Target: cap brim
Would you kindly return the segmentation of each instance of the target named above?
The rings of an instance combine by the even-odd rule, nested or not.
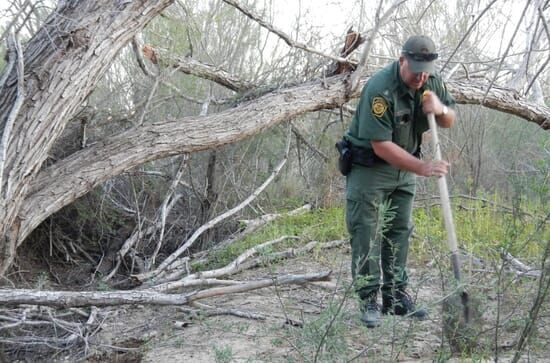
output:
[[[416,61],[409,57],[407,57],[408,65],[410,71],[414,73],[419,73],[423,72],[430,73],[434,73],[435,69],[435,66],[433,61]]]

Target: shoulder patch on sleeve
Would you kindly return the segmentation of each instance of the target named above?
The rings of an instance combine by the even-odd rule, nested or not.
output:
[[[371,109],[374,116],[378,117],[382,117],[385,113],[387,109],[388,106],[386,100],[382,97],[374,97],[372,103]]]

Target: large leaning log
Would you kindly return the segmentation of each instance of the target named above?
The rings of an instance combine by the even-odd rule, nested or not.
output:
[[[301,284],[308,282],[327,280],[332,272],[329,271],[299,275],[288,275],[255,281],[247,282],[241,284],[223,287],[219,287],[183,294],[167,294],[156,291],[148,290],[116,291],[103,292],[89,291],[44,291],[25,289],[0,289],[0,305],[17,305],[21,304],[50,306],[64,308],[86,306],[107,306],[137,304],[162,305],[185,305],[194,301],[217,296],[244,292],[276,285]]]

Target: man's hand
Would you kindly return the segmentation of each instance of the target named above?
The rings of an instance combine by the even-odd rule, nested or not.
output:
[[[436,116],[439,116],[443,114],[443,110],[445,105],[443,104],[435,93],[431,91],[424,91],[423,95],[422,104],[424,114],[432,113]]]
[[[452,126],[456,117],[454,110],[445,106],[434,92],[426,90],[423,94],[422,105],[424,114],[433,113],[439,126],[445,128]]]
[[[415,157],[396,144],[391,141],[380,141],[372,140],[371,144],[375,153],[381,158],[390,164],[399,169],[410,171],[420,176],[430,177],[431,176],[440,177],[446,175],[448,171],[449,163],[446,161],[427,161],[421,160]]]
[[[444,160],[437,160],[439,161],[433,160],[435,161],[424,161],[421,169],[416,173],[422,176],[429,177],[433,176],[440,177],[446,175],[448,172],[449,163]]]

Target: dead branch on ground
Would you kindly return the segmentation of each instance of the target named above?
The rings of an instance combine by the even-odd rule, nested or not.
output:
[[[219,250],[228,246],[240,240],[258,230],[262,227],[271,222],[282,217],[287,216],[293,216],[301,214],[311,210],[311,204],[307,204],[303,206],[286,213],[282,213],[266,214],[259,217],[255,219],[248,220],[242,219],[238,222],[245,225],[245,229],[240,232],[236,235],[226,240],[221,242],[212,248],[211,251]]]
[[[535,269],[525,264],[506,251],[501,251],[501,257],[509,268],[515,273],[519,276],[524,276],[535,277],[539,278],[543,272],[539,269]]]
[[[332,241],[323,243],[316,241],[312,241],[305,245],[299,248],[289,248],[283,251],[273,253],[263,256],[257,258],[248,262],[244,263],[242,268],[243,270],[250,269],[260,266],[260,265],[279,260],[293,258],[302,254],[308,253],[316,249],[328,249],[337,248],[349,242],[346,240],[336,240]]]
[[[225,276],[232,275],[245,270],[249,270],[264,264],[285,259],[293,258],[302,254],[310,252],[317,248],[320,249],[330,249],[342,246],[348,241],[344,240],[339,240],[323,243],[316,241],[312,241],[305,245],[299,248],[289,248],[280,252],[276,252],[264,255],[251,259],[250,258],[258,253],[263,249],[290,238],[296,239],[297,237],[284,236],[275,240],[269,241],[249,249],[244,252],[233,261],[227,265],[218,269],[188,274],[186,277],[176,280],[186,273],[186,269],[179,269],[166,276],[158,283],[151,287],[155,290],[163,292],[200,284],[203,279],[216,279]],[[217,281],[226,281],[224,280],[214,280]]]
[[[144,304],[153,305],[185,305],[191,302],[212,297],[245,292],[276,285],[303,284],[312,281],[321,281],[329,279],[331,271],[298,275],[289,275],[277,276],[266,279],[244,282],[231,286],[214,288],[179,294],[167,294],[152,290],[114,291],[101,292],[93,291],[43,291],[28,289],[0,289],[0,304],[7,306],[26,304],[31,305],[40,305],[65,308],[87,306],[110,306]]]
[[[265,248],[290,238],[297,239],[299,237],[288,236],[284,236],[277,239],[265,242],[247,250],[240,255],[233,261],[227,265],[221,268],[213,270],[197,272],[189,275],[184,278],[174,282],[187,271],[177,270],[166,276],[162,276],[161,283],[156,283],[152,288],[157,291],[166,291],[186,287],[188,283],[192,282],[198,279],[204,279],[219,278],[223,276],[233,275],[251,267],[245,267],[245,262],[252,256],[257,254]]]
[[[221,214],[200,227],[193,233],[191,237],[161,263],[155,270],[137,275],[133,276],[139,281],[145,281],[158,275],[173,263],[186,251],[190,248],[200,235],[214,226],[223,220],[233,215],[248,205],[262,193],[281,171],[288,159],[288,155],[290,148],[290,138],[289,136],[286,148],[285,155],[282,161],[277,165],[272,173],[264,182],[261,186],[256,189],[253,193],[237,206]]]
[[[115,275],[127,253],[136,245],[138,241],[145,237],[155,234],[160,228],[161,233],[158,239],[157,246],[151,260],[153,265],[154,263],[155,257],[159,250],[162,243],[166,218],[174,206],[177,201],[181,198],[181,194],[176,194],[176,189],[183,175],[184,169],[187,163],[188,155],[184,155],[181,161],[175,176],[167,193],[161,205],[157,211],[152,224],[143,231],[143,226],[141,225],[136,226],[129,238],[125,241],[123,245],[117,253],[115,266],[111,272],[103,278],[104,282],[108,281]]]
[[[243,311],[237,309],[227,308],[222,308],[208,305],[197,302],[190,303],[190,307],[182,307],[180,308],[183,312],[195,315],[202,315],[207,317],[223,315],[230,315],[243,318],[257,320],[266,320],[266,316],[261,314],[251,312]]]
[[[52,349],[58,351],[66,350],[80,344],[88,347],[90,338],[98,332],[103,321],[99,318],[99,310],[93,305],[88,313],[81,309],[71,309],[67,311],[57,311],[49,307],[32,305],[14,309],[0,309],[0,330],[2,334],[0,341],[6,351],[21,349]]]

